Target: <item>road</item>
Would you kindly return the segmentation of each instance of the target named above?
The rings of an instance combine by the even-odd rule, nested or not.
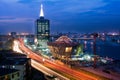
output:
[[[25,46],[24,45],[23,41],[21,40],[19,40],[20,44],[20,49],[26,53],[31,59],[35,60],[40,63],[44,63],[42,64],[44,65],[59,72],[64,73],[73,77],[74,77],[75,80],[97,80],[95,77],[91,76],[88,75],[83,73],[70,68],[66,66],[55,63],[52,61],[48,59],[46,59],[39,55],[35,53]]]
[[[71,80],[61,75],[50,69],[44,66],[38,62],[34,60],[31,60],[31,65],[36,69],[52,77],[54,76],[58,76],[55,78],[60,78],[58,79],[56,80]],[[49,75],[49,73],[50,73],[50,74]]]

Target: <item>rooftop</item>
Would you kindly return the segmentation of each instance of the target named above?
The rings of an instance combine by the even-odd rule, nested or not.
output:
[[[66,36],[62,36],[56,40],[56,42],[60,42],[71,43],[73,41],[71,39]]]
[[[24,54],[22,54],[15,52],[14,52],[11,50],[2,50],[1,52],[0,50],[0,54],[5,57],[8,58],[26,58],[28,57]]]
[[[0,63],[0,65],[22,65],[26,64],[26,61],[27,63],[30,58],[10,58],[8,59],[3,59]]]
[[[12,69],[0,68],[0,76],[3,76],[4,75],[13,73],[18,71],[20,70]]]
[[[78,43],[74,42],[72,42],[72,40],[66,36],[62,36],[59,38],[54,42],[49,42],[48,45],[51,46],[62,46],[69,47],[78,45]]]

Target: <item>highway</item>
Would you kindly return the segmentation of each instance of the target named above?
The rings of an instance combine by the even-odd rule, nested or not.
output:
[[[41,64],[42,62],[43,65],[55,70],[59,72],[64,73],[68,75],[69,75],[76,80],[98,80],[96,78],[83,73],[70,68],[64,65],[61,65],[54,62],[48,59],[44,58],[41,56],[35,53],[25,46],[24,45],[23,41],[21,39],[19,40],[20,44],[20,49],[26,53],[30,58],[36,61]]]
[[[32,65],[31,63],[31,65],[38,70],[52,77],[52,76],[56,76],[60,79],[58,80],[71,80],[61,75],[50,69],[44,66],[38,62],[34,60],[31,60]],[[50,74],[49,75],[49,73],[50,73]]]

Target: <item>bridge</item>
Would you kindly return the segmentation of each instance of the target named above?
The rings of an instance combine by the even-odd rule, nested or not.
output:
[[[95,38],[70,38],[73,40],[93,40]]]

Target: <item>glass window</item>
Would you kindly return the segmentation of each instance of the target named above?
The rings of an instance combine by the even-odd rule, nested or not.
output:
[[[46,25],[46,30],[48,30],[48,25]]]

